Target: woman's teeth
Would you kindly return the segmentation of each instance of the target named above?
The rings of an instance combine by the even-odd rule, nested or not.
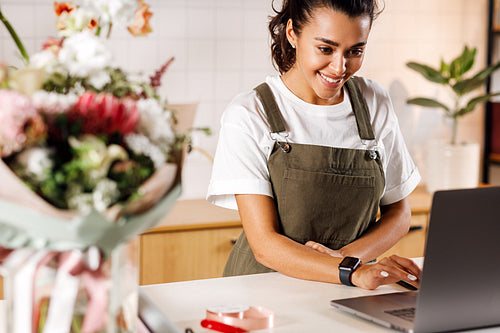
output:
[[[338,83],[342,80],[341,78],[336,80],[333,79],[328,77],[321,73],[318,74],[322,75],[320,76],[330,83]]]

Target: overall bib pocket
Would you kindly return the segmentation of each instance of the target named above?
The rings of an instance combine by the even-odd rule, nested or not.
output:
[[[355,175],[349,175],[330,172],[317,172],[288,168],[283,173],[281,195],[278,201],[278,208],[281,220],[286,221],[281,227],[284,234],[298,242],[304,243],[310,240],[318,242],[335,249],[339,248],[358,238],[366,229],[372,221],[373,212],[379,208],[376,204],[379,200],[374,200],[375,192],[375,177],[366,174],[361,170],[350,171]]]

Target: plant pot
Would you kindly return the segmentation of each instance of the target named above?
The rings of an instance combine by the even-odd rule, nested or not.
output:
[[[429,144],[427,148],[426,163],[427,170],[426,177],[426,184],[427,190],[431,193],[440,190],[477,187],[479,182],[480,154],[480,145],[477,143],[465,143],[453,144],[435,141]]]

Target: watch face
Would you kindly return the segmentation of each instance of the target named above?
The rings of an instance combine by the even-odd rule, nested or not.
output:
[[[350,257],[345,257],[340,264],[340,267],[351,268],[349,269],[354,269],[359,265],[360,261],[358,258]]]

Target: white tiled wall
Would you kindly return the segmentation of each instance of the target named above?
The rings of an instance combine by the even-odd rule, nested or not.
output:
[[[264,79],[266,75],[275,73],[271,64],[268,44],[267,21],[271,12],[271,0],[146,0],[154,14],[151,22],[154,32],[145,38],[133,38],[123,31],[114,31],[109,42],[114,51],[116,63],[128,70],[151,73],[172,55],[176,58],[164,78],[162,91],[171,103],[200,102],[195,126],[211,126],[214,136],[195,135],[193,144],[213,154],[215,150],[221,112],[234,95],[241,91],[249,90]],[[446,127],[437,111],[410,107],[405,104],[405,98],[419,94],[446,98],[445,94],[406,68],[405,63],[411,59],[437,65],[442,57],[447,60],[461,52],[464,44],[478,47],[478,68],[485,64],[487,0],[385,0],[385,10],[374,24],[369,42],[365,63],[360,73],[381,83],[391,94],[407,143],[424,176],[426,167],[422,162],[423,147],[426,141],[446,134]],[[1,9],[15,27],[30,53],[37,51],[47,36],[56,34],[51,0],[0,0]],[[211,171],[211,163],[201,154],[195,151],[188,156],[184,172],[184,198],[205,197]],[[465,140],[481,141],[483,130],[481,110],[466,117],[460,129],[460,137]],[[15,47],[4,28],[0,25],[0,59],[10,64],[21,64],[15,53]]]

